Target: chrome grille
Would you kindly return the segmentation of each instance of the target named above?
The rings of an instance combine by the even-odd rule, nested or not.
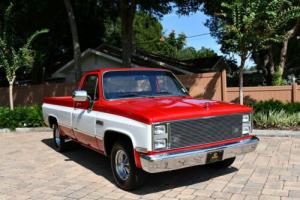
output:
[[[203,118],[179,121],[170,122],[169,126],[170,126],[170,148],[176,148],[196,145],[220,141],[228,139],[237,138],[242,136],[242,114],[236,114],[232,115],[228,115],[218,116]]]

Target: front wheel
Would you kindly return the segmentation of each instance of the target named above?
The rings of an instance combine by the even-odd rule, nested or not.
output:
[[[65,138],[61,135],[60,130],[57,124],[54,124],[53,127],[53,139],[56,150],[60,152],[63,152],[65,148]]]
[[[144,181],[144,177],[145,175],[143,171],[139,169],[136,168],[133,156],[133,152],[129,146],[121,143],[115,143],[112,149],[111,156],[111,166],[114,179],[118,187],[125,190],[132,190],[137,188],[142,185]]]

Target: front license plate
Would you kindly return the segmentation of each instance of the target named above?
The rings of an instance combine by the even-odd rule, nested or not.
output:
[[[223,150],[221,150],[219,151],[209,152],[207,155],[206,162],[207,164],[219,161],[221,161],[223,157]]]

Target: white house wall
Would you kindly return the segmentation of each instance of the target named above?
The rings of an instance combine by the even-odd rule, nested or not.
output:
[[[108,59],[98,55],[92,54],[88,54],[90,55],[87,55],[81,60],[82,64],[82,70],[83,72],[90,71],[102,68],[113,67],[121,67],[121,63],[118,62],[113,60]],[[55,74],[51,77],[56,78],[65,78],[65,81],[69,83],[75,82],[75,73],[74,64],[71,64],[71,65],[62,71],[58,74]]]

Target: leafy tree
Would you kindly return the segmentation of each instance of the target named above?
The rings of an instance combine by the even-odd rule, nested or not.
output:
[[[155,18],[144,12],[137,12],[134,21],[134,28],[133,26],[134,38],[133,42],[136,48],[149,52],[161,55],[175,58],[180,59],[191,59],[203,57],[207,57],[216,56],[216,54],[213,50],[202,47],[199,51],[192,47],[186,47],[185,43],[186,41],[186,37],[184,33],[180,33],[177,37],[175,30],[164,37],[163,28],[160,22]],[[105,42],[116,46],[120,46],[121,40],[121,23],[120,19],[116,19],[115,23],[110,23],[106,24]]]
[[[286,68],[286,73],[290,74],[294,74],[300,76],[300,33],[298,33],[298,35],[293,38],[289,41],[287,57]]]
[[[72,37],[70,37],[70,28],[65,6],[64,1],[58,0],[0,0],[0,32],[2,32],[3,14],[7,6],[12,2],[14,2],[14,11],[10,18],[10,24],[12,33],[14,36],[14,45],[21,46],[31,34],[37,30],[40,30],[46,27],[50,30],[46,37],[39,38],[40,42],[32,43],[36,53],[36,58],[31,72],[25,75],[19,76],[24,73],[21,68],[17,73],[18,75],[18,80],[25,79],[31,79],[32,82],[38,83],[50,77],[50,75],[67,62],[73,58],[73,50]],[[78,35],[80,39],[80,47],[82,51],[88,48],[95,48],[104,42],[105,36],[104,37],[105,30],[104,23],[112,24],[118,14],[112,10],[110,10],[107,2],[98,0],[77,0],[72,2],[73,10],[75,17],[78,30]],[[0,73],[0,80],[4,78],[4,73]],[[2,81],[2,86],[6,86],[8,83]]]
[[[159,44],[161,41],[163,34],[162,30],[163,30],[161,23],[155,18],[144,12],[140,11],[135,13],[135,16],[133,26],[133,43],[135,46],[135,48],[142,49],[146,51],[151,52],[157,53]],[[119,17],[112,23],[105,23],[105,37],[104,42],[121,48],[121,20]]]
[[[290,40],[296,36],[296,34],[300,27],[300,17],[296,20],[296,22],[295,23],[290,30],[286,31],[288,32],[286,33],[282,43],[282,46],[280,54],[280,61],[277,69],[277,73],[279,76],[280,77],[279,80],[282,79],[284,72],[286,69],[287,56],[288,48]],[[299,11],[298,17],[299,16],[300,16],[300,8]]]
[[[168,36],[164,37],[161,38],[158,49],[157,53],[162,55],[176,58],[179,51],[180,51],[184,48],[186,41],[186,36],[184,33],[180,33],[176,38],[176,35],[175,30],[173,30]]]
[[[210,3],[206,8],[208,12],[213,13],[213,16],[207,24],[209,26],[212,33],[218,40],[218,41],[222,46],[221,50],[225,53],[233,53],[239,55],[241,61],[239,77],[240,97],[240,103],[243,103],[243,72],[246,60],[255,52],[266,51],[270,49],[273,43],[278,43],[285,38],[285,33],[282,29],[282,26],[297,16],[297,8],[293,7],[286,7],[290,4],[287,4],[288,0],[275,0],[271,1],[257,0],[232,0],[228,2],[221,4],[221,7],[214,8]]]
[[[199,4],[200,6],[201,1],[187,0],[177,0],[173,1],[167,0],[156,1],[142,0],[113,0],[115,1],[110,1],[112,6],[110,7],[119,11],[119,15],[121,20],[121,37],[122,49],[127,51],[122,51],[123,65],[128,66],[131,62],[131,56],[134,50],[133,39],[134,35],[133,30],[133,24],[136,11],[143,11],[155,17],[160,17],[165,14],[169,13],[172,9],[174,5],[181,9],[183,13],[188,13],[199,9]]]
[[[159,17],[170,12],[172,8],[171,1],[167,0],[156,1],[140,0],[113,0],[115,1],[110,1],[112,6],[110,7],[119,11],[119,15],[121,20],[121,42],[123,51],[122,52],[122,58],[124,66],[130,66],[131,62],[131,56],[134,50],[133,39],[134,35],[133,30],[135,14],[137,10],[145,12],[154,16]]]
[[[182,49],[185,41],[185,37],[183,33],[179,36],[177,38],[175,32],[171,32],[168,36],[163,36],[163,28],[160,22],[156,18],[151,16],[147,13],[141,11],[135,13],[135,16],[133,26],[133,43],[137,49],[140,49],[148,52],[165,55],[172,57],[176,57],[176,51]],[[113,45],[117,46],[121,46],[121,20],[118,18],[114,24],[106,24],[106,34],[107,39],[105,41]]]
[[[243,73],[246,61],[249,57],[254,45],[257,49],[263,45],[260,43],[261,39],[256,32],[256,13],[257,5],[254,0],[235,0],[229,4],[230,3],[223,3],[224,10],[222,14],[224,17],[222,21],[219,21],[222,23],[221,30],[222,34],[222,38],[221,38],[226,46],[226,51],[236,54],[240,57],[239,76],[239,92],[240,104],[243,104]]]
[[[252,57],[260,69],[262,68],[269,83],[271,83],[275,75],[275,71],[279,71],[279,64],[280,60],[284,61],[286,49],[284,51],[284,40],[289,40],[287,35],[289,31],[295,26],[296,22],[295,18],[299,17],[299,1],[289,0],[273,0],[269,1],[259,0],[254,1],[248,1],[249,3],[257,5],[254,14],[257,20],[254,27],[258,36],[263,40],[265,48],[261,49],[254,46],[251,51]],[[223,41],[226,40],[223,33],[223,26],[231,19],[228,19],[223,15],[224,11],[222,4],[223,1],[211,1],[203,0],[203,11],[211,17],[206,24],[210,29],[212,35],[216,37],[221,45],[222,43],[222,51],[226,53],[229,47],[227,43]],[[232,5],[235,1],[233,0],[228,0],[227,3]],[[282,77],[281,72],[279,77]]]
[[[13,4],[10,4],[6,10],[5,15],[4,30],[0,36],[0,67],[5,69],[6,77],[9,83],[9,89],[10,109],[12,110],[14,109],[13,98],[13,85],[16,78],[16,73],[21,67],[26,68],[32,68],[33,63],[35,54],[31,47],[32,42],[40,35],[49,31],[45,29],[37,31],[28,38],[26,43],[20,47],[13,47],[12,45],[13,41],[13,37],[10,33],[9,28],[9,19],[13,8]]]
[[[137,12],[135,17],[134,24],[134,43],[136,47],[136,48],[146,50],[144,51],[156,53],[159,51],[159,43],[160,43],[163,36],[163,28],[160,22],[155,18],[144,12]]]
[[[266,50],[260,51],[264,56],[264,63],[262,63],[266,70],[266,63],[268,63],[268,72],[269,82],[271,82],[275,85],[281,85],[283,82],[283,74],[286,69],[286,62],[288,50],[288,46],[289,42],[296,34],[300,26],[300,10],[299,3],[289,0],[275,0],[277,1],[266,2],[262,7],[259,18],[263,19],[260,24],[260,28],[264,31],[261,31],[266,37],[269,41],[268,41]]]
[[[211,49],[203,47],[199,50],[194,49],[196,48],[190,47],[186,47],[179,51],[178,52],[176,57],[181,60],[193,59],[200,58],[213,57],[218,55]]]

